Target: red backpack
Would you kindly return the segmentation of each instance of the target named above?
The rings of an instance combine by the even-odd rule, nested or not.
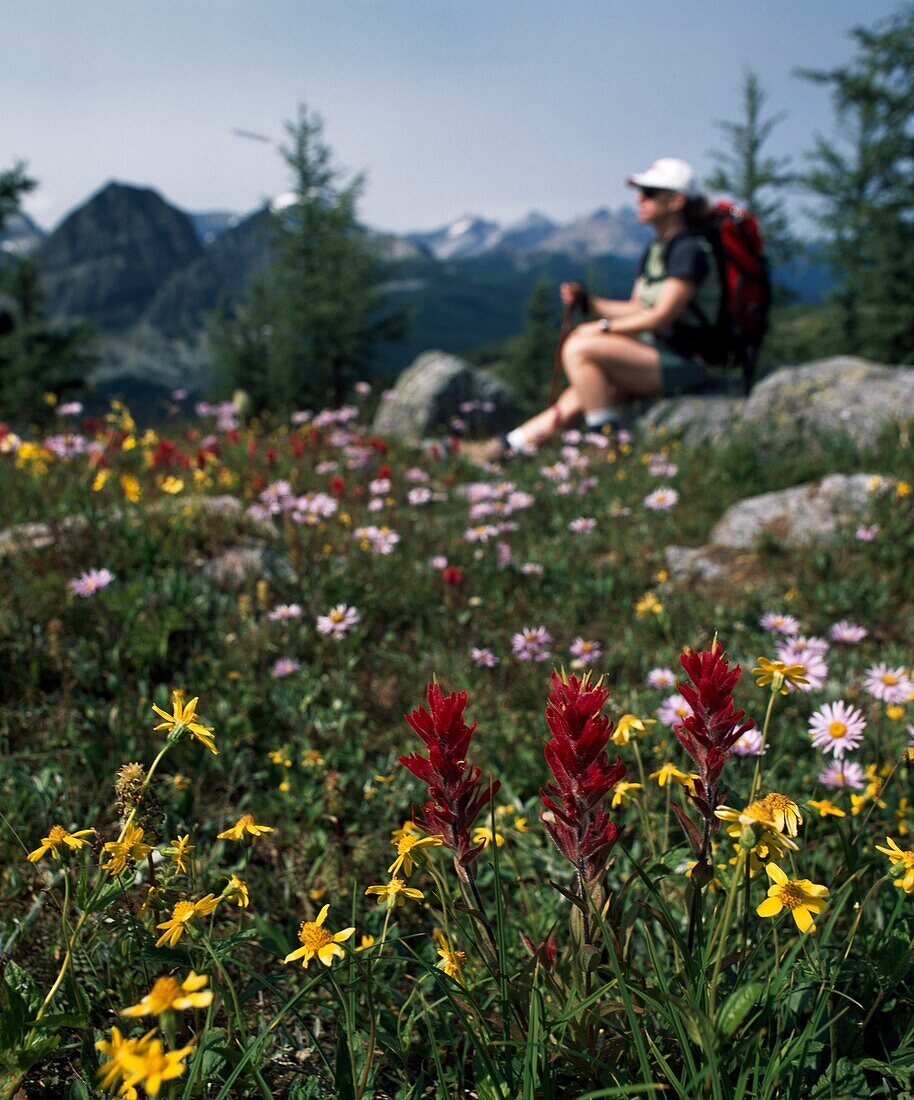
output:
[[[716,324],[720,362],[730,368],[741,368],[747,394],[751,387],[756,371],[759,349],[766,332],[771,301],[771,285],[770,272],[758,221],[752,214],[737,204],[723,199],[715,205],[703,230],[713,248],[718,261],[722,290],[721,310]]]

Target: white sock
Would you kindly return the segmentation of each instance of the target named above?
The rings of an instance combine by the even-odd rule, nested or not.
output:
[[[613,407],[604,407],[604,408],[593,410],[585,413],[584,419],[587,427],[593,429],[598,429],[608,424],[614,425],[618,423],[619,419],[619,410]]]
[[[513,450],[522,450],[527,444],[527,440],[520,429],[516,428],[507,434],[505,439],[509,447]]]

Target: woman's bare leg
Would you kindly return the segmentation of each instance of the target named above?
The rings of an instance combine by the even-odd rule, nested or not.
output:
[[[519,429],[527,443],[536,445],[574,423],[583,412],[580,396],[574,388],[569,386],[559,397],[555,403],[521,425]]]

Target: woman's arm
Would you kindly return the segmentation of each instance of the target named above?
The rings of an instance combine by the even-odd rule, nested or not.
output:
[[[600,317],[613,321],[642,311],[642,307],[636,298],[628,300],[613,300],[601,298],[591,295],[590,302],[592,311]]]
[[[635,306],[626,310],[624,314],[606,315],[612,323],[612,331],[624,335],[636,335],[642,332],[655,332],[670,326],[685,310],[696,293],[696,284],[690,280],[668,277],[662,283],[657,301],[653,307],[644,310],[638,303],[620,303],[628,307]]]

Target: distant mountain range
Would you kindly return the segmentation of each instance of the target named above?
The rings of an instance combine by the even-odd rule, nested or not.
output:
[[[23,214],[12,220],[0,237],[2,252],[32,255],[38,265],[50,313],[60,323],[86,319],[100,331],[101,358],[95,381],[111,387],[124,377],[148,385],[202,389],[207,382],[209,362],[206,332],[208,317],[221,304],[229,307],[244,300],[254,279],[270,263],[269,218],[267,207],[244,216],[224,211],[186,213],[149,188],[110,182],[46,234]],[[608,296],[628,296],[637,259],[650,236],[631,209],[601,210],[563,225],[537,212],[507,226],[469,214],[435,230],[402,234],[376,233],[382,252],[393,268],[388,292],[412,313],[411,333],[401,344],[383,350],[378,367],[392,373],[408,365],[416,354],[433,346],[460,353],[514,335],[522,329],[524,307],[538,278],[585,278]],[[820,296],[825,276],[820,266],[789,278],[806,299]]]

